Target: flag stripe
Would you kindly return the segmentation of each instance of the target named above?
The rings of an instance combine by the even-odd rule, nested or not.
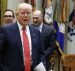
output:
[[[56,46],[60,47],[61,50],[64,51],[64,34],[61,32],[60,31],[58,23],[55,21],[53,25],[54,25],[55,32],[56,38],[56,42],[59,44]]]

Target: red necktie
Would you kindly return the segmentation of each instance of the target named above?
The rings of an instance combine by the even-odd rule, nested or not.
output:
[[[30,71],[31,67],[30,56],[30,51],[28,39],[26,32],[26,30],[27,29],[23,28],[23,41],[24,53],[24,60],[25,70],[23,71]]]

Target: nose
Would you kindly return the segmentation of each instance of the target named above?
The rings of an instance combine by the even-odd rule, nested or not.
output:
[[[24,15],[24,16],[28,16],[26,12]]]
[[[35,18],[32,19],[35,21],[37,21],[37,19]]]
[[[8,15],[7,19],[11,18],[9,17]]]
[[[30,13],[26,12],[24,14],[25,17],[30,16]]]

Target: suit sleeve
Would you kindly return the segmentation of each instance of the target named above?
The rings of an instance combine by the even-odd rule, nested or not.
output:
[[[3,27],[0,27],[0,71],[7,71],[8,70],[8,66],[7,68],[4,64],[3,66],[2,60],[2,56],[5,43],[5,35],[3,31]]]
[[[4,43],[4,38],[3,29],[4,28],[0,27],[0,63],[1,65],[1,60],[3,47]]]
[[[52,27],[50,34],[49,32],[50,36],[47,38],[49,38],[49,42],[47,43],[49,43],[49,47],[47,48],[45,52],[45,56],[51,55],[54,54],[55,46],[55,36],[54,29]]]

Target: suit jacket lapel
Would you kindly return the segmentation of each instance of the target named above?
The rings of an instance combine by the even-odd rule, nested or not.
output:
[[[30,32],[31,36],[32,48],[32,60],[34,55],[35,57],[35,52],[34,54],[35,50],[34,43],[35,43],[36,39],[36,34],[34,33],[34,29],[30,28],[33,27],[29,25]]]
[[[40,33],[43,33],[45,29],[44,23],[42,26],[42,32]]]
[[[19,30],[17,23],[15,23],[13,28],[12,29],[14,36],[14,40],[16,41],[16,45],[19,49],[21,55],[23,58],[23,55],[22,44],[20,35]]]

